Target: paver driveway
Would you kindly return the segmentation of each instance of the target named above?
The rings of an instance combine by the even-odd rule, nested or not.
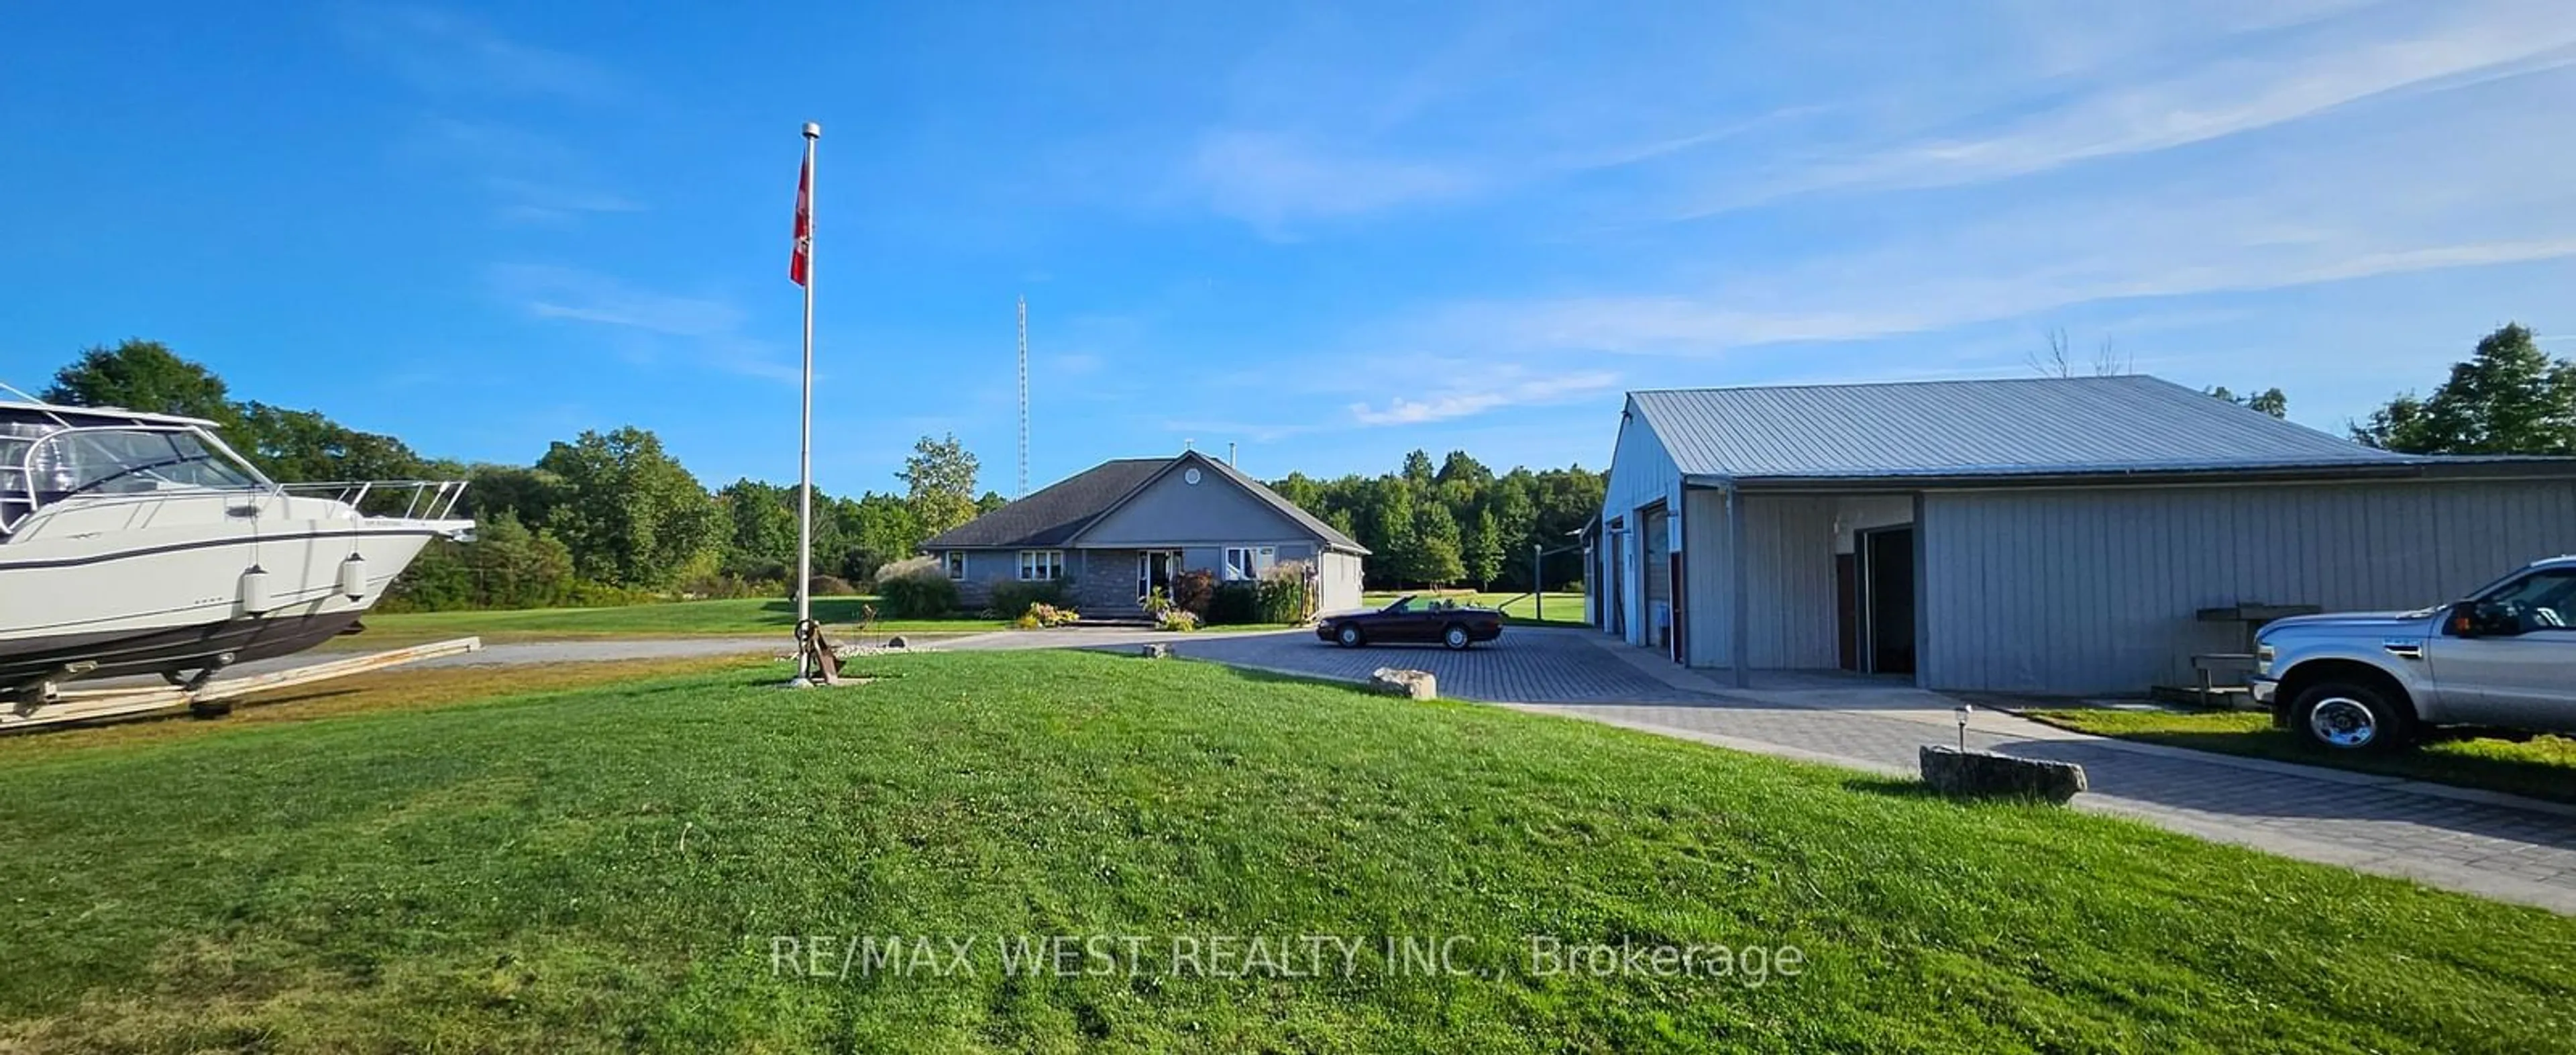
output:
[[[1310,631],[1215,639],[1179,639],[1173,648],[1180,656],[1361,681],[1380,666],[1432,672],[1442,696],[1492,702],[1535,703],[1586,703],[1610,700],[1627,701],[1711,702],[1710,694],[1674,687],[1610,656],[1575,633],[1507,628],[1501,641],[1454,652],[1437,645],[1375,645],[1350,650],[1323,642]]]
[[[2077,806],[2141,819],[2186,833],[2576,914],[2576,809],[2390,778],[2111,740],[2060,730],[2001,713],[1979,711],[1966,737],[1971,747],[2084,764],[2093,789]],[[1301,632],[1210,638],[1159,637],[1184,657],[1340,679],[1360,679],[1381,665],[1432,671],[1442,695],[1594,720],[1725,746],[1911,776],[1920,744],[1955,741],[1954,699],[1900,685],[1828,676],[1763,674],[1751,689],[1738,689],[1585,631],[1510,628],[1499,643],[1458,653],[1431,647],[1336,648]]]

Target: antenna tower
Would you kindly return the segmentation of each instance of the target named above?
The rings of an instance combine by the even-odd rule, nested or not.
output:
[[[1018,342],[1018,381],[1019,409],[1017,498],[1025,498],[1028,493],[1029,453],[1029,386],[1026,300],[1024,295],[1018,298],[1017,307]]]

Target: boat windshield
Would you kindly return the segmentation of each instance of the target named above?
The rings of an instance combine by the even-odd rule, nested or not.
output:
[[[0,532],[12,527],[15,520],[39,506],[82,495],[124,495],[186,490],[243,490],[264,488],[264,482],[218,444],[210,444],[195,429],[151,426],[45,428],[22,423],[0,427]]]
[[[77,429],[58,433],[39,443],[28,466],[45,501],[83,494],[125,494],[196,488],[235,490],[260,487],[256,478],[190,431],[154,429]]]

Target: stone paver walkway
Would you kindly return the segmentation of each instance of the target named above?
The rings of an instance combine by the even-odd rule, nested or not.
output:
[[[2093,790],[2075,801],[2079,808],[2127,816],[2196,836],[2576,914],[2576,808],[2411,781],[2091,737],[1979,708],[1967,735],[1969,747],[2082,763]],[[1913,776],[1920,744],[1956,742],[1955,700],[1909,687],[1848,677],[1763,673],[1744,690],[1587,631],[1513,628],[1498,645],[1455,653],[1432,647],[1334,648],[1303,632],[1173,639],[1179,655],[1235,665],[1338,679],[1359,679],[1380,665],[1434,672],[1442,695],[1609,723],[1730,747],[1896,775]]]

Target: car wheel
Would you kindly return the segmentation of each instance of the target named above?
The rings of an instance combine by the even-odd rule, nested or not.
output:
[[[2357,682],[2329,682],[2312,687],[2300,695],[2293,709],[2291,728],[2310,744],[2333,752],[2374,753],[2396,750],[2409,740],[2411,717],[2403,707],[2387,698],[2383,689]]]
[[[1339,645],[1346,648],[1357,648],[1365,644],[1364,636],[1358,627],[1346,625],[1338,629],[1336,637]]]
[[[1463,624],[1450,624],[1443,632],[1442,642],[1449,650],[1465,650],[1470,646],[1471,640],[1468,629]]]

